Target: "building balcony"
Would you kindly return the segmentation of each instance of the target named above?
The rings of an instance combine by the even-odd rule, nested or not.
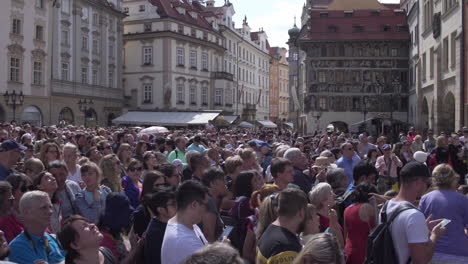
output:
[[[232,76],[234,75],[226,72],[211,72],[211,78],[216,79],[225,79],[223,80],[233,81],[234,76]]]

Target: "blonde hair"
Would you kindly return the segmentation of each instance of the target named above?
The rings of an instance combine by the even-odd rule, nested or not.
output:
[[[259,240],[261,236],[269,225],[277,218],[278,202],[278,193],[267,196],[265,199],[264,198],[260,206],[256,232],[255,236],[256,234],[257,241]]]
[[[414,137],[414,141],[418,141],[416,142],[422,141],[422,139],[421,135],[417,135]]]
[[[444,140],[447,140],[445,136],[438,136],[436,140],[436,147],[441,147],[444,142]]]
[[[103,180],[106,179],[109,183],[110,187],[113,192],[122,192],[121,179],[120,174],[121,172],[118,168],[117,170],[115,165],[114,160],[119,160],[116,154],[108,154],[102,158],[100,162],[99,167],[101,169],[102,173]]]
[[[309,203],[307,206],[306,211],[306,220],[310,220],[314,218],[313,217],[317,214],[317,210],[316,206],[313,206],[315,205]]]
[[[117,155],[119,159],[123,164],[125,168],[127,168],[130,161],[132,155],[131,155],[125,160],[124,161],[122,153],[127,149],[131,151],[131,147],[130,145],[126,143],[122,143],[119,147],[117,153]]]
[[[309,199],[310,203],[316,207],[318,211],[319,210],[323,207],[322,203],[325,199],[326,201],[327,196],[331,191],[332,193],[332,188],[330,184],[323,182],[322,182],[313,187],[313,188],[309,193]]]
[[[459,180],[459,175],[452,169],[450,165],[446,164],[441,164],[437,166],[436,166],[432,174],[432,180],[434,187],[436,187],[440,189],[453,189],[456,185],[456,184]]]
[[[243,163],[243,161],[241,157],[237,155],[236,156],[228,157],[224,163],[225,167],[226,174],[231,174],[235,172],[238,167],[242,167]]]
[[[319,234],[313,235],[296,257],[293,262],[293,264],[302,264],[306,263],[323,264],[327,263],[343,264],[343,256],[335,236],[329,233],[321,233]]]
[[[39,159],[43,162],[44,166],[48,167],[49,161],[46,160],[46,154],[49,148],[56,148],[57,152],[57,160],[62,160],[60,148],[56,143],[50,142],[43,145],[42,145],[39,156]]]
[[[44,165],[40,159],[34,158],[29,158],[24,164],[24,169],[26,173],[32,180],[41,172],[45,169]],[[29,170],[31,173],[30,175],[28,172]]]
[[[79,151],[78,150],[77,146],[71,143],[66,143],[63,147],[63,152],[66,152],[64,151],[69,150],[75,152],[75,153]]]
[[[241,149],[238,151],[238,155],[240,156],[243,161],[249,160],[255,158],[256,158],[256,154],[254,150],[249,148],[245,149]]]
[[[83,164],[80,169],[81,174],[82,174],[89,171],[90,170],[94,170],[96,174],[96,180],[99,187],[102,176],[102,172],[100,168],[93,162],[87,162]]]

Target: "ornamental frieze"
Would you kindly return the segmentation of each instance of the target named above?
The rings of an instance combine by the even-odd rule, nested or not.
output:
[[[408,68],[408,62],[404,60],[310,60],[310,66],[316,68]]]

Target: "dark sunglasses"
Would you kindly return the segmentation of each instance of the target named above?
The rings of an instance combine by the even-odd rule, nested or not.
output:
[[[135,168],[129,168],[128,170],[132,172],[138,171],[142,171],[142,167],[137,167]]]

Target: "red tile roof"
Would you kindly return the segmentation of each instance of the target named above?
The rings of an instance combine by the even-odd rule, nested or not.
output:
[[[204,18],[215,14],[210,13],[205,13],[205,7],[201,5],[198,1],[193,0],[191,5],[187,0],[149,0],[149,2],[158,8],[157,13],[162,17],[168,17],[185,22],[185,23],[197,25],[206,29],[213,30],[212,25]],[[176,7],[181,7],[186,10],[185,14],[181,14],[177,11]],[[198,14],[196,18],[192,17],[189,13],[189,11],[195,12]]]
[[[392,10],[380,10],[379,16],[373,16],[372,12],[377,10],[355,10],[351,17],[345,17],[344,11],[328,10],[312,10],[310,13],[310,20],[308,24],[311,25],[309,31],[305,26],[301,31],[300,41],[315,41],[338,40],[387,40],[391,39],[398,40],[409,40],[409,33],[406,31],[399,31],[397,26],[407,25],[406,16],[397,14]],[[354,26],[363,26],[363,32],[355,32]],[[390,31],[383,31],[383,25],[390,27]],[[333,25],[336,29],[335,33],[331,28]],[[329,17],[320,17],[326,13]]]

